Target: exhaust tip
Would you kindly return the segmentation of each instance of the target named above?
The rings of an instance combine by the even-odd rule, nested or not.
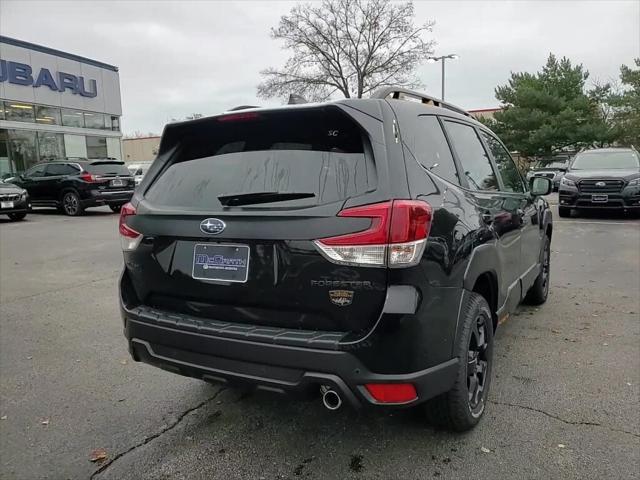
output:
[[[342,404],[342,400],[340,394],[331,387],[327,386],[321,387],[322,397],[322,401],[325,408],[332,411],[338,410]]]

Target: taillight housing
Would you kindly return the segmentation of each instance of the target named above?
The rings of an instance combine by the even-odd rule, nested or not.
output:
[[[395,200],[350,208],[340,211],[339,217],[371,218],[371,224],[367,230],[317,240],[313,243],[325,257],[333,263],[358,266],[399,268],[413,266],[419,263],[429,234],[432,218],[432,208],[428,203],[418,200]]]
[[[98,181],[98,176],[85,172],[80,175],[80,177],[81,179],[89,183],[94,183]]]
[[[127,218],[131,217],[136,215],[136,209],[130,202],[121,207],[119,221],[119,233],[121,242],[122,250],[126,252],[135,250],[138,246],[143,237],[143,235],[126,224]]]

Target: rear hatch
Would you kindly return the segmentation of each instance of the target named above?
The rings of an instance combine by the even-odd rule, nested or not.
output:
[[[135,186],[135,182],[133,177],[124,162],[112,160],[102,160],[98,161],[94,161],[84,166],[85,172],[91,175],[91,183],[96,183],[100,190],[114,191],[127,190],[132,190]]]
[[[348,200],[350,205],[388,199],[375,197],[380,185],[368,135],[356,121],[335,105],[266,111],[241,112],[194,122],[192,129],[184,123],[173,153],[159,170],[149,173],[153,179],[142,185],[144,192],[134,214],[125,222],[144,237],[133,251],[125,252],[126,267],[139,301],[156,309],[187,314],[205,319],[295,329],[352,332],[368,331],[379,317],[385,300],[387,285],[386,267],[366,267],[331,263],[316,247],[314,240],[367,230],[372,224],[371,218],[342,218],[337,216]],[[164,134],[176,138],[169,125]]]

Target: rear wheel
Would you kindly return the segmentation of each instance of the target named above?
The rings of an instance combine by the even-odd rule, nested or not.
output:
[[[73,216],[77,216],[83,214],[83,209],[81,205],[79,197],[76,192],[72,191],[68,191],[63,195],[62,200],[62,207],[63,211],[66,215]]]
[[[20,221],[24,219],[26,217],[27,213],[25,212],[22,212],[18,213],[11,213],[7,214],[10,220],[15,221]]]
[[[119,213],[121,209],[122,206],[120,205],[109,205],[109,208],[115,213]]]
[[[564,218],[572,216],[571,215],[571,209],[567,207],[559,207],[558,210],[559,216]]]
[[[541,269],[539,274],[534,283],[530,288],[524,300],[524,302],[530,305],[539,305],[546,302],[548,296],[550,279],[550,240],[548,236],[545,236],[545,242],[541,256]]]
[[[462,316],[462,331],[456,347],[457,356],[460,360],[454,386],[450,391],[428,401],[425,407],[428,420],[433,424],[457,431],[465,431],[471,429],[478,423],[484,412],[491,379],[493,347],[493,326],[491,313],[485,298],[478,294],[471,293],[463,309]]]

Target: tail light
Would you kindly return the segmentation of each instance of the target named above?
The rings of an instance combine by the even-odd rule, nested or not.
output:
[[[408,403],[418,398],[416,390],[414,385],[409,383],[390,383],[386,384],[366,384],[365,389],[377,403],[398,404]]]
[[[371,218],[371,224],[368,229],[358,232],[316,240],[315,245],[326,258],[335,263],[349,265],[381,267],[387,266],[394,268],[413,266],[419,262],[425,247],[432,220],[432,208],[427,202],[415,200],[397,200],[350,208],[341,211],[337,216],[346,217]]]
[[[81,179],[89,183],[93,183],[98,181],[98,176],[90,174],[86,172],[85,172],[80,175],[80,177]]]
[[[119,231],[122,249],[124,251],[132,251],[136,249],[142,239],[143,235],[126,224],[127,218],[131,217],[136,215],[136,209],[130,202],[121,207],[119,221]]]

